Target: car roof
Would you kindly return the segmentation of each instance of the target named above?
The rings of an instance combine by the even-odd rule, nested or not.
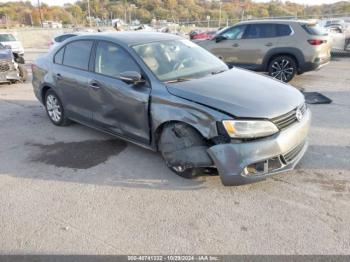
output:
[[[73,35],[77,36],[79,35],[88,34],[88,32],[83,32],[79,31],[75,32],[74,31],[72,32],[66,32],[59,34],[55,35],[54,38],[67,35]]]
[[[115,41],[129,46],[142,44],[161,41],[171,40],[175,40],[184,39],[181,37],[176,35],[164,33],[148,32],[99,32],[101,33],[85,34],[80,36],[74,37],[75,40],[80,39],[93,39],[100,40]]]
[[[242,21],[237,24],[254,24],[258,23],[259,24],[263,24],[283,23],[287,24],[298,23],[307,23],[305,24],[313,23],[312,21],[304,20],[285,19],[284,19],[263,19],[259,20],[252,20]]]

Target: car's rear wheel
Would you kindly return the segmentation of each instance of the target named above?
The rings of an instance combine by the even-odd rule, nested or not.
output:
[[[272,59],[269,64],[268,71],[269,75],[274,78],[287,83],[293,79],[297,72],[297,65],[293,57],[282,55]]]
[[[53,90],[50,89],[46,92],[45,97],[45,106],[47,114],[49,117],[52,123],[58,126],[64,126],[69,124],[70,120],[66,117],[62,103],[58,96]]]
[[[165,126],[161,134],[159,139],[158,146],[162,156],[166,163],[169,169],[176,174],[182,177],[187,178],[193,178],[203,173],[205,168],[197,167],[192,167],[186,164],[182,163],[178,163],[176,157],[176,152],[185,152],[185,150],[194,147],[206,147],[206,142],[196,130],[185,124],[179,123],[173,123]],[[179,158],[183,159],[183,156],[179,156]]]

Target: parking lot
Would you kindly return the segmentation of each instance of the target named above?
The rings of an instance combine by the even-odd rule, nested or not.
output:
[[[332,99],[334,103],[327,105],[310,105],[313,115],[309,149],[295,171],[274,176],[260,183],[237,187],[223,187],[218,176],[205,176],[192,180],[186,180],[175,175],[169,171],[159,155],[77,124],[66,127],[57,127],[51,124],[43,108],[35,98],[30,81],[20,85],[0,85],[0,253],[22,254],[225,254],[350,254],[350,84],[350,57],[339,56],[334,58],[328,66],[319,71],[304,74],[296,78],[291,84],[307,91],[318,91]],[[33,60],[39,53],[34,50],[27,52],[27,62]]]

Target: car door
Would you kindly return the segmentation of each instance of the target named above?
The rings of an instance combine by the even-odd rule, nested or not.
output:
[[[57,91],[62,99],[65,109],[69,117],[80,122],[89,123],[92,119],[92,112],[90,95],[89,90],[89,81],[91,77],[91,72],[89,72],[89,63],[93,42],[92,40],[81,40],[77,41],[74,41],[67,44],[56,53],[54,57],[53,70],[53,77]]]
[[[268,24],[249,24],[243,36],[239,47],[240,51],[240,55],[239,64],[247,68],[258,69],[263,64],[263,60],[267,52],[271,49],[277,46],[279,38],[278,37],[277,27],[276,24]]]
[[[241,40],[245,32],[246,25],[237,25],[239,26],[234,26],[224,31],[214,38],[217,40],[211,41],[209,51],[221,59],[227,64],[231,65],[239,63],[241,56],[240,50],[241,44]]]
[[[149,130],[149,97],[151,89],[148,82],[137,84],[128,83],[123,81],[119,78],[121,73],[128,71],[134,71],[143,74],[139,66],[127,51],[123,48],[115,43],[104,41],[100,41],[96,43],[94,60],[94,74],[90,82],[90,86],[96,86],[90,89],[91,100],[94,107],[93,114],[93,122],[100,128],[105,130],[137,141],[143,143],[149,143],[150,139]]]

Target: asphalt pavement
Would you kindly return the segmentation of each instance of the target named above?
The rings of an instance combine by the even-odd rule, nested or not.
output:
[[[237,187],[223,187],[218,176],[203,176],[193,180],[185,180],[169,171],[159,155],[80,125],[74,124],[68,127],[56,127],[50,123],[43,108],[33,95],[31,83],[0,86],[0,254],[350,254],[350,74],[350,57],[336,57],[328,66],[316,72],[307,73],[298,77],[290,84],[308,91],[318,91],[331,98],[334,103],[327,105],[310,105],[313,115],[309,149],[301,162],[294,171],[277,175],[255,184]],[[33,60],[39,53],[35,50],[27,54],[27,61]]]

